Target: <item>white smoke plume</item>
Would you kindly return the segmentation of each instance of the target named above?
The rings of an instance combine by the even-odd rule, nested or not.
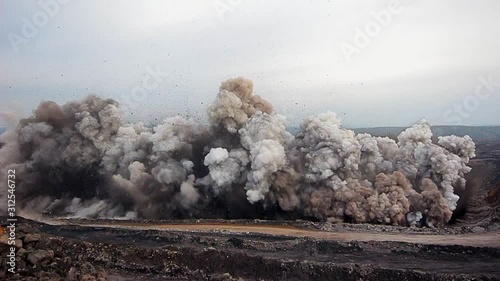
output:
[[[417,122],[398,136],[397,140],[356,133],[342,127],[340,119],[332,112],[305,118],[295,136],[286,130],[286,118],[276,113],[269,102],[253,94],[253,81],[241,77],[223,82],[214,103],[208,108],[209,127],[178,116],[169,117],[154,127],[123,123],[118,102],[91,95],[80,102],[70,102],[61,106],[53,102],[42,102],[29,118],[24,118],[0,137],[0,180],[5,183],[8,169],[16,169],[19,206],[23,211],[62,216],[130,219],[134,218],[237,217],[270,217],[274,213],[281,217],[310,218],[333,222],[346,221],[360,223],[366,222],[386,224],[444,226],[450,219],[459,199],[454,190],[466,188],[464,175],[471,170],[467,165],[475,155],[475,145],[470,137],[446,136],[434,143],[431,127],[424,121]],[[2,190],[0,210],[6,211],[6,193]]]

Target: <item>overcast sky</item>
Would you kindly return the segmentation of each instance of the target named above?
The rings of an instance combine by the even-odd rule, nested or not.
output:
[[[53,100],[61,103],[81,98],[91,93],[125,102],[131,99],[134,89],[144,87],[143,80],[149,77],[152,69],[162,73],[157,87],[150,78],[146,99],[133,102],[134,106],[127,114],[127,118],[149,122],[177,114],[206,121],[205,107],[213,101],[221,81],[242,75],[253,80],[255,92],[272,102],[278,112],[288,117],[291,125],[299,123],[303,117],[331,110],[338,113],[347,127],[405,126],[424,118],[433,124],[500,125],[500,54],[500,0],[471,1],[451,0],[430,1],[333,1],[204,0],[194,1],[72,1],[54,6],[55,0],[40,0],[50,3],[48,16],[38,1],[0,0],[0,110],[16,110],[27,116],[41,100]],[[25,27],[33,24],[36,30]]]

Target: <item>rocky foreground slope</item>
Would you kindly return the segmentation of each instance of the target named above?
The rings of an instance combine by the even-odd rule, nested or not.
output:
[[[6,272],[6,256],[9,248],[5,243],[6,235],[2,236],[0,245],[1,257],[0,280],[358,280],[500,280],[500,247],[477,247],[454,245],[439,245],[384,241],[362,241],[342,242],[315,238],[260,234],[245,232],[203,231],[166,231],[66,225],[50,225],[21,219],[17,229],[17,274]]]

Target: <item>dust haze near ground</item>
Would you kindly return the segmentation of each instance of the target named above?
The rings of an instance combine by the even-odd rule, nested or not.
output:
[[[141,123],[125,124],[117,101],[94,96],[61,105],[45,100],[34,111],[32,117],[24,118],[0,137],[0,180],[5,183],[7,170],[16,169],[18,206],[25,215],[48,214],[53,216],[126,219],[223,218],[228,216],[238,218],[304,218],[332,222],[379,223],[383,224],[443,226],[449,222],[466,185],[465,174],[471,170],[467,163],[475,156],[475,144],[469,136],[443,136],[434,142],[430,125],[423,120],[406,129],[395,139],[355,133],[342,127],[340,119],[333,111],[305,118],[298,133],[293,135],[286,130],[286,118],[273,110],[273,106],[262,97],[253,94],[253,81],[240,77],[222,83],[213,103],[208,109],[209,127],[178,116],[168,117],[152,128]],[[3,193],[1,211],[6,209]]]

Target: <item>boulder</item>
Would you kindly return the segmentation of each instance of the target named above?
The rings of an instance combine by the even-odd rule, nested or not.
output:
[[[40,234],[26,234],[26,236],[24,238],[24,243],[26,244],[39,241],[41,238]]]
[[[51,250],[45,251],[47,250],[36,250],[28,254],[27,260],[34,265],[40,264],[44,264],[49,263],[53,260],[54,256],[54,252]]]

